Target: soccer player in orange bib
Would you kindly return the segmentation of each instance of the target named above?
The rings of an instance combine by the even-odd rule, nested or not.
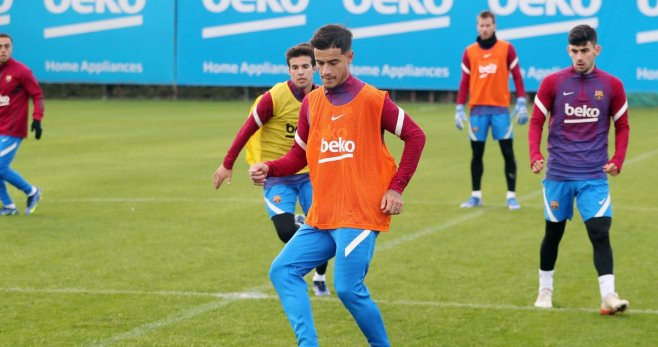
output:
[[[508,85],[510,72],[514,79],[517,96],[516,105],[514,111],[519,125],[525,124],[528,120],[524,88],[517,55],[512,45],[505,41],[497,39],[495,33],[495,17],[491,11],[482,11],[477,18],[478,41],[468,46],[463,55],[461,67],[463,71],[458,93],[455,120],[456,127],[461,131],[466,120],[464,105],[469,94],[470,119],[469,136],[472,150],[471,173],[472,193],[468,200],[460,205],[463,209],[482,206],[481,180],[483,172],[483,157],[489,129],[491,127],[493,139],[498,141],[505,163],[505,175],[507,187],[506,203],[509,209],[515,210],[520,208],[515,192],[517,169],[513,149],[513,132],[511,118],[509,111],[510,93]]]
[[[302,103],[294,145],[285,156],[277,160],[252,165],[248,172],[255,184],[262,185],[270,177],[285,176],[309,165],[313,193],[312,204],[305,222],[273,262],[270,271],[270,277],[297,338],[299,346],[318,346],[318,341],[312,315],[310,302],[303,276],[316,266],[335,256],[334,284],[336,292],[372,346],[390,346],[381,314],[364,283],[373,254],[378,233],[388,231],[391,215],[401,214],[403,204],[401,195],[416,169],[425,141],[425,135],[418,125],[382,91],[351,76],[349,68],[355,54],[351,49],[352,33],[342,25],[327,25],[318,29],[311,40],[323,85],[307,95]],[[406,143],[398,169],[383,140],[384,130],[394,134]]]

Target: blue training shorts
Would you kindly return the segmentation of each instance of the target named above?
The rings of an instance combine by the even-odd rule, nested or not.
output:
[[[573,202],[576,200],[578,210],[584,222],[595,217],[612,217],[612,208],[608,182],[606,179],[568,181],[553,181],[544,179],[543,184],[545,218],[549,221],[554,222],[560,222],[566,219],[572,219],[573,215]]]
[[[478,141],[482,142],[486,141],[489,127],[491,127],[494,140],[513,139],[513,129],[510,113],[503,113],[505,114],[481,115],[473,115],[470,117],[469,136],[472,141]]]
[[[266,209],[270,218],[283,213],[295,213],[295,207],[298,199],[304,214],[307,214],[311,204],[312,198],[312,190],[310,180],[303,180],[305,181],[289,184],[276,184],[264,189],[264,197]]]

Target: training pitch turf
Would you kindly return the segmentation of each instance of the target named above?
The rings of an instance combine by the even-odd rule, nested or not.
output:
[[[12,167],[45,191],[35,215],[0,217],[0,345],[151,345],[294,346],[294,336],[267,277],[269,265],[282,246],[264,209],[261,189],[250,184],[242,157],[236,165],[232,183],[215,192],[211,185],[213,174],[247,113],[248,102],[94,101],[47,101],[43,138],[37,142],[31,137],[23,142]],[[614,214],[611,235],[618,293],[632,303],[628,312],[615,316],[598,316],[600,300],[591,247],[580,216],[576,213],[562,241],[555,277],[554,310],[535,309],[539,247],[544,227],[540,176],[531,174],[528,163],[527,126],[517,126],[514,146],[518,165],[518,194],[522,210],[506,210],[502,157],[497,143],[488,140],[483,181],[484,208],[465,210],[458,207],[470,193],[470,150],[466,134],[453,128],[453,105],[401,104],[423,128],[429,138],[418,169],[404,196],[404,212],[394,218],[390,233],[380,235],[366,283],[380,307],[393,346],[546,346],[654,346],[658,344],[657,189],[658,153],[656,109],[630,109],[630,146],[622,174],[610,180]],[[355,346],[367,343],[348,313],[334,295],[312,301],[320,343],[325,346]],[[402,143],[388,133],[385,140],[398,160]],[[24,196],[9,188],[18,205],[24,209]],[[329,262],[328,283],[333,293],[333,262]]]

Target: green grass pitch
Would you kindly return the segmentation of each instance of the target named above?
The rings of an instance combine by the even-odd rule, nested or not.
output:
[[[282,247],[264,209],[261,189],[250,184],[246,174],[247,166],[241,158],[234,169],[233,183],[216,191],[211,187],[212,175],[246,115],[250,102],[138,101],[47,101],[43,138],[37,142],[31,137],[23,142],[12,167],[45,191],[36,214],[0,218],[0,345],[141,345],[292,346],[296,341],[267,276],[270,263]],[[393,346],[655,346],[658,342],[658,236],[658,189],[655,181],[658,168],[657,109],[630,109],[631,139],[623,174],[610,180],[614,213],[611,237],[614,252],[617,291],[632,304],[628,313],[609,317],[599,316],[598,284],[586,231],[578,213],[568,224],[556,268],[554,310],[533,309],[537,286],[538,253],[544,226],[540,177],[529,172],[526,127],[516,126],[515,150],[518,164],[518,194],[523,209],[509,212],[505,207],[503,161],[497,144],[489,139],[486,151],[483,184],[484,208],[463,211],[457,205],[468,197],[470,151],[466,133],[455,130],[453,123],[453,105],[401,104],[423,128],[429,138],[418,169],[404,196],[404,212],[393,219],[391,233],[380,235],[366,283],[383,314]],[[311,299],[320,342],[324,346],[366,346],[366,340],[334,294],[329,298]],[[385,140],[398,160],[402,143],[388,133]],[[22,209],[26,200],[12,187],[9,191]],[[330,261],[328,277],[331,291],[333,265]]]

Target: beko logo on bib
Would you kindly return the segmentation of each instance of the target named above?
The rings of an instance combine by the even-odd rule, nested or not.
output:
[[[332,140],[328,141],[323,138],[321,140],[321,144],[320,153],[328,153],[337,154],[342,153],[340,155],[322,158],[317,163],[323,163],[327,162],[336,161],[348,158],[352,158],[355,150],[356,145],[354,141],[348,140],[344,140],[341,136],[336,140]]]
[[[144,9],[148,0],[44,0],[44,4],[47,11],[55,15],[60,15],[66,12],[71,11],[81,15],[109,14],[126,15],[126,16],[114,17],[110,19],[94,20],[72,23],[64,25],[49,27],[44,29],[44,38],[47,39],[114,30],[143,25],[143,16],[140,14]]]
[[[3,106],[8,106],[10,103],[10,96],[0,95],[0,107]]]
[[[479,78],[484,78],[491,74],[495,74],[497,70],[497,65],[493,63],[491,63],[487,65],[478,65],[478,68]]]
[[[600,110],[597,108],[588,107],[587,105],[584,105],[577,107],[572,106],[566,102],[564,111],[566,115],[570,116],[581,117],[581,119],[565,119],[565,123],[581,123],[594,122],[598,121],[598,117],[600,114]]]
[[[3,0],[1,1],[0,2],[0,26],[9,25],[11,22],[10,15],[6,13],[11,9],[11,8],[13,4],[13,0]]]

